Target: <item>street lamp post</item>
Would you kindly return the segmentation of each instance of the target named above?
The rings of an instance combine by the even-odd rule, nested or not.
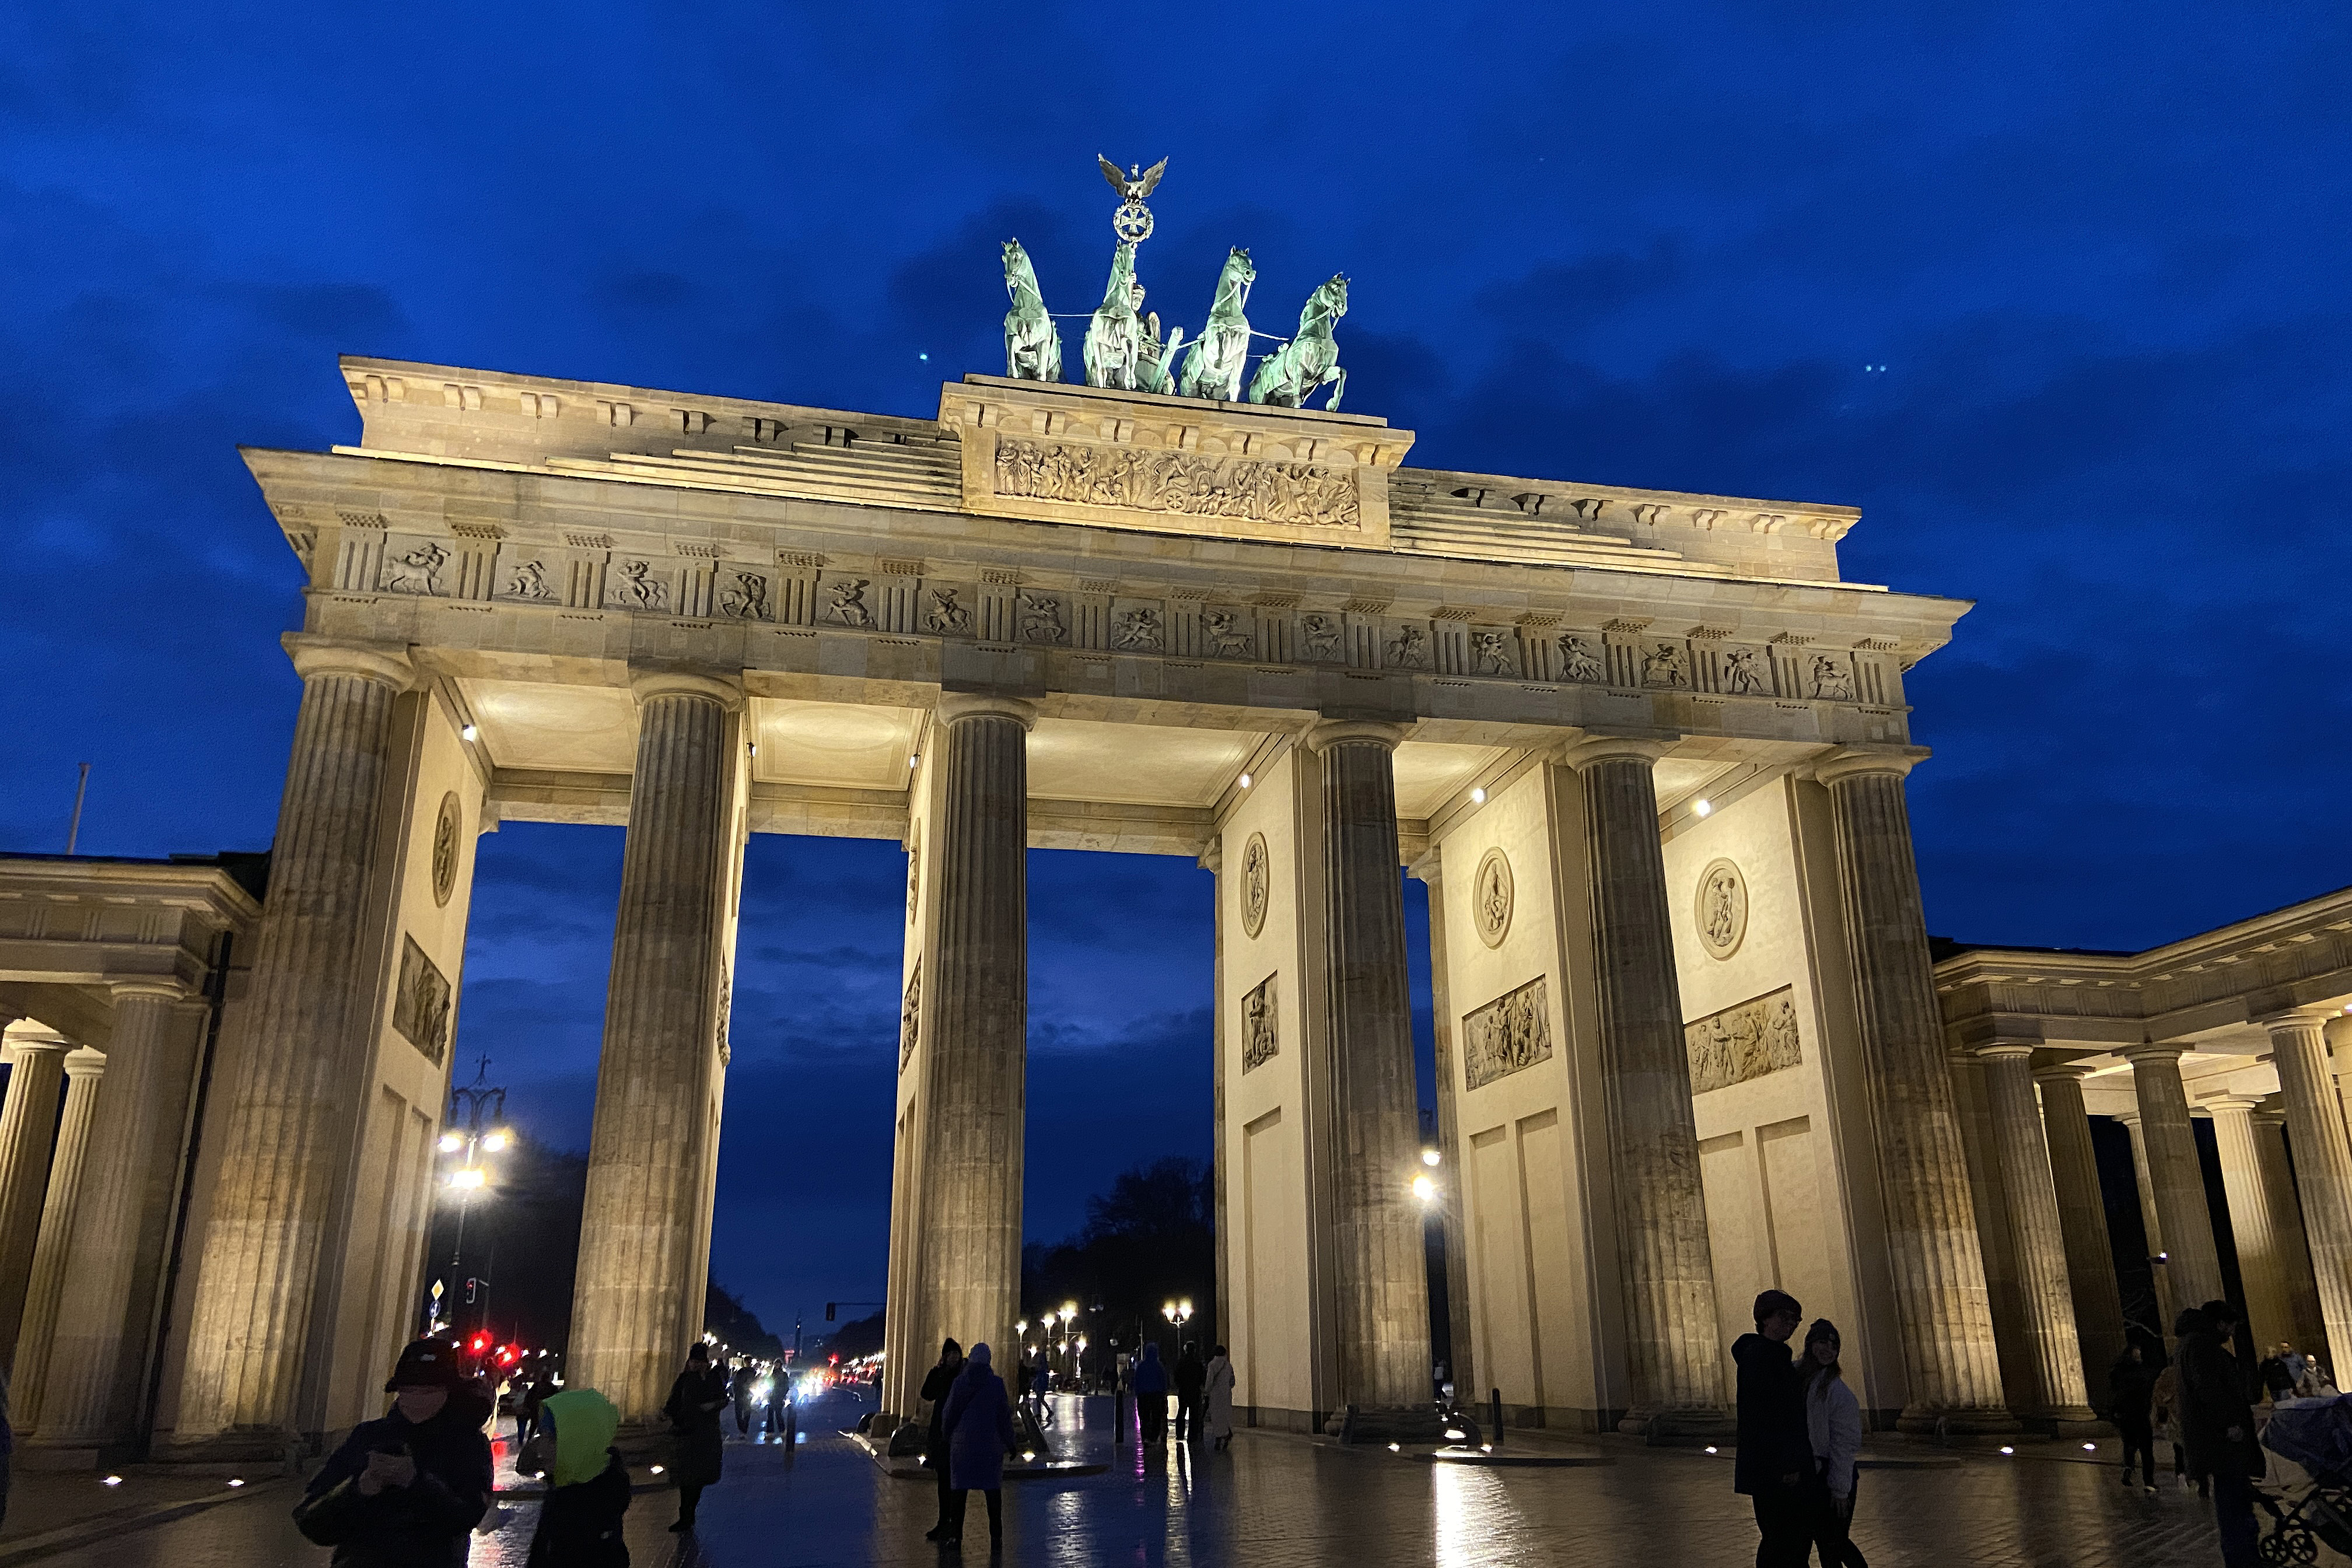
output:
[[[462,1258],[465,1227],[475,1194],[488,1188],[488,1173],[483,1156],[499,1154],[511,1146],[512,1135],[504,1123],[506,1089],[487,1083],[488,1055],[479,1058],[475,1083],[452,1089],[448,1111],[437,1146],[443,1155],[456,1157],[445,1183],[457,1196],[457,1216],[449,1269],[452,1288],[464,1279]],[[448,1325],[438,1322],[438,1302],[429,1304],[433,1330],[456,1324],[460,1302],[452,1300]],[[478,1321],[486,1322],[488,1279],[480,1279],[473,1304],[480,1308]]]

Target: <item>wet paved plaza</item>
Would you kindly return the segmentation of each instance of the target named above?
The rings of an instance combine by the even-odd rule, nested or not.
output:
[[[1751,1563],[1757,1536],[1747,1502],[1730,1491],[1729,1458],[1597,1440],[1580,1450],[1613,1462],[1570,1468],[1486,1468],[1413,1462],[1379,1450],[1343,1450],[1296,1437],[1242,1433],[1225,1455],[1171,1448],[1150,1458],[1108,1444],[1108,1401],[1060,1400],[1057,1440],[1087,1458],[1116,1458],[1108,1472],[1068,1480],[1013,1482],[1005,1489],[1006,1564],[1275,1567],[1325,1563],[1357,1568],[1662,1563],[1682,1568]],[[1895,1467],[1865,1469],[1855,1538],[1875,1568],[2034,1565],[2044,1568],[2168,1568],[2220,1563],[2207,1506],[2169,1485],[2155,1498],[2117,1485],[2110,1439],[2095,1463],[2077,1445],[2023,1443],[2015,1458],[1885,1444]],[[940,1568],[951,1558],[920,1539],[934,1517],[929,1487],[888,1477],[830,1427],[854,1420],[855,1408],[837,1396],[813,1412],[808,1436],[789,1465],[778,1446],[730,1444],[724,1482],[705,1495],[697,1542],[668,1534],[676,1500],[668,1491],[641,1492],[630,1512],[629,1543],[638,1568],[688,1568],[693,1563],[779,1565],[887,1564]],[[328,1553],[303,1542],[288,1520],[292,1490],[278,1487],[203,1514],[40,1559],[45,1563],[110,1568],[268,1568],[325,1564]],[[535,1510],[524,1503],[500,1531],[474,1541],[473,1564],[522,1564]],[[975,1498],[962,1561],[988,1563],[984,1514]]]

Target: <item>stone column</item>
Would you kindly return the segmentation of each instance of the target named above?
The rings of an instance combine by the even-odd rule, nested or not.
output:
[[[1698,1159],[1687,1055],[1659,834],[1653,764],[1664,747],[1652,740],[1590,739],[1570,746],[1562,758],[1581,775],[1591,900],[1600,1063],[1608,1128],[1632,1405],[1619,1429],[1660,1435],[1721,1425],[1725,1385],[1707,1221]]]
[[[1228,1226],[1230,1199],[1226,1099],[1228,1042],[1225,1004],[1225,922],[1223,883],[1223,840],[1214,836],[1196,863],[1212,876],[1213,937],[1213,942],[1212,1005],[1213,1058],[1213,1218],[1217,1261],[1214,1302],[1214,1333],[1221,1338],[1231,1338],[1234,1323],[1230,1311],[1231,1282],[1235,1262],[1227,1248],[1234,1233]],[[1110,1364],[1108,1350],[1102,1352],[1103,1364]]]
[[[2138,1047],[2124,1053],[2131,1063],[2151,1187],[2164,1241],[2161,1252],[2168,1261],[2155,1266],[2168,1278],[2176,1311],[2220,1298],[2223,1292],[2216,1244],[2179,1062],[2185,1047],[2161,1044]]]
[[[1442,1164],[1438,1175],[1445,1247],[1451,1373],[1464,1405],[1475,1404],[1480,1385],[1476,1381],[1467,1278],[1465,1218],[1463,1201],[1465,1180],[1462,1163],[1456,1093],[1458,1045],[1450,1002],[1445,911],[1441,854],[1432,850],[1412,868],[1412,874],[1426,882],[1428,889],[1437,1131]]]
[[[2260,1348],[2292,1336],[2292,1308],[2287,1288],[2281,1226],[2271,1207],[2262,1174],[2256,1131],[2250,1116],[2259,1103],[2252,1098],[2226,1096],[2200,1100],[2199,1108],[2210,1112],[2213,1123],[2247,1316],[2248,1343]]]
[[[914,1342],[930,1356],[944,1337],[996,1346],[1003,1365],[1014,1363],[1019,1298],[1025,1121],[1026,931],[1026,740],[1036,716],[1033,704],[1010,698],[950,693],[940,699],[937,728],[945,747],[942,793],[923,852],[937,903],[933,950],[925,955],[923,1047],[929,1055],[921,1121],[928,1145],[922,1163],[919,1333]]]
[[[1411,1034],[1392,753],[1404,731],[1394,724],[1326,721],[1304,737],[1322,761],[1326,1036],[1321,1046],[1328,1069],[1335,1342],[1339,1402],[1389,1416],[1429,1411],[1429,1321],[1422,1215],[1410,1186],[1419,1171],[1419,1128]]]
[[[21,1323],[9,1372],[9,1422],[18,1431],[30,1432],[37,1424],[72,1236],[76,1211],[80,1199],[93,1115],[101,1093],[109,1057],[82,1047],[68,1053],[63,1062],[67,1087]]]
[[[2329,1053],[2329,1068],[2336,1093],[2340,1118],[2347,1123],[2347,1135],[2352,1135],[2352,1017],[2339,1013],[2329,1016],[2323,1024],[2323,1038]]]
[[[2299,1349],[2316,1349],[2326,1342],[2325,1321],[2319,1304],[2304,1218],[2284,1137],[2286,1117],[2283,1109],[2267,1106],[2255,1110],[2251,1118],[2259,1169],[2274,1232],[2281,1243],[2281,1263],[2287,1292],[2291,1342]]]
[[[0,1344],[13,1352],[25,1313],[54,1149],[64,1060],[72,1047],[58,1032],[29,1023],[11,1026],[5,1040],[11,1066],[0,1114]]]
[[[414,679],[404,653],[296,636],[286,640],[304,685],[273,849],[269,884],[238,1026],[224,1053],[216,1122],[221,1155],[205,1233],[191,1254],[200,1258],[173,1446],[180,1458],[283,1458],[290,1442],[321,1248],[345,1169],[341,1151],[366,1064],[373,976],[361,962],[394,700]]]
[[[2067,1268],[2065,1240],[2031,1068],[2032,1045],[2005,1041],[1981,1048],[1992,1112],[1993,1132],[2007,1199],[2007,1220],[2020,1279],[2020,1294],[2036,1377],[2035,1416],[2047,1422],[2086,1422],[2094,1419],[2087,1399]]]
[[[1994,1331],[1935,993],[1904,789],[1912,757],[1906,752],[1845,751],[1816,765],[1816,777],[1831,795],[1850,961],[1853,972],[1895,1297],[1911,1394],[1898,1424],[1906,1429],[2006,1430],[2015,1426],[2003,1403]]]
[[[2126,1344],[2120,1296],[2094,1145],[2081,1085],[2089,1068],[2062,1064],[2036,1070],[2051,1168],[2064,1244],[2068,1276],[2087,1390],[2095,1406],[2105,1406],[2106,1372]]]
[[[2159,1338],[2169,1338],[2178,1310],[2167,1265],[2155,1263],[2154,1258],[2165,1253],[2161,1219],[2157,1207],[2154,1184],[2147,1155],[2147,1139],[2139,1114],[2136,1110],[2114,1118],[2127,1128],[2134,1159],[2136,1184],[2159,1321]]]
[[[710,1219],[704,1184],[716,1133],[710,1109],[718,1072],[726,901],[734,887],[740,686],[701,674],[638,672],[632,680],[639,727],[588,1169],[570,1342],[569,1381],[604,1392],[631,1427],[652,1423],[701,1323],[706,1280],[695,1277]]]
[[[2295,1182],[2300,1191],[2305,1225],[2327,1341],[2328,1363],[2333,1367],[2352,1346],[2352,1146],[2333,1090],[2320,1016],[2298,1012],[2259,1019],[2269,1031],[2292,1147]]]

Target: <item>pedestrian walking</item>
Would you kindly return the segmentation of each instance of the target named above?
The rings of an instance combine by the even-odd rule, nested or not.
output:
[[[1176,1397],[1176,1438],[1181,1443],[1198,1434],[1198,1415],[1205,1390],[1207,1373],[1197,1343],[1186,1344],[1180,1354],[1173,1376]]]
[[[583,1388],[559,1392],[539,1402],[533,1415],[538,1430],[525,1452],[530,1470],[544,1475],[548,1490],[529,1548],[525,1568],[628,1568],[630,1558],[623,1534],[624,1518],[632,1497],[627,1468],[613,1443],[620,1413],[602,1393]]]
[[[938,1515],[934,1527],[926,1533],[926,1540],[941,1541],[952,1531],[952,1509],[948,1447],[944,1424],[947,1402],[964,1367],[964,1354],[959,1342],[951,1337],[944,1341],[940,1360],[927,1373],[919,1395],[929,1406],[929,1418],[925,1450],[925,1462],[934,1471],[937,1493]]]
[[[2156,1379],[2147,1363],[2144,1344],[2132,1338],[2109,1368],[2107,1382],[2110,1415],[2123,1445],[2121,1484],[2128,1488],[2132,1483],[2135,1454],[2139,1458],[2143,1489],[2150,1495],[2156,1492],[2154,1443],[2151,1415]]]
[[[1216,1345],[1207,1367],[1205,1395],[1205,1426],[1213,1449],[1223,1449],[1229,1445],[1234,1427],[1233,1401],[1235,1381],[1226,1346]]]
[[[663,1410],[670,1424],[673,1445],[671,1469],[679,1498],[679,1516],[670,1528],[673,1532],[687,1533],[694,1531],[699,1499],[707,1487],[720,1482],[723,1466],[723,1436],[719,1415],[730,1401],[730,1382],[723,1355],[714,1363],[703,1342],[690,1348],[686,1367],[675,1381]]]
[[[2225,1300],[2213,1300],[2201,1307],[2202,1327],[2181,1341],[2179,1348],[2180,1422],[2190,1471],[2201,1479],[2210,1477],[2224,1568],[2252,1568],[2259,1563],[2252,1479],[2267,1468],[2257,1441],[2247,1378],[2231,1341],[2240,1319],[2236,1309]]]
[[[2178,1357],[2157,1375],[2152,1396],[2152,1419],[2170,1445],[2176,1484],[2185,1490],[2194,1484],[2200,1497],[2208,1494],[2208,1484],[2202,1477],[2191,1478],[2188,1458],[2188,1452],[2180,1419],[2180,1375]],[[2203,1315],[2195,1308],[2184,1308],[2177,1316],[2172,1329],[2177,1345],[2203,1328]]]
[[[515,1441],[519,1448],[531,1436],[536,1418],[547,1398],[558,1391],[547,1373],[542,1370],[524,1386],[516,1403],[514,1414],[517,1423]]]
[[[1037,1361],[1031,1383],[1035,1419],[1041,1426],[1050,1423],[1050,1412],[1047,1400],[1051,1377],[1050,1363],[1042,1352]]]
[[[1801,1568],[1812,1552],[1811,1518],[1805,1502],[1805,1483],[1813,1468],[1801,1388],[1798,1384],[1788,1342],[1801,1321],[1801,1307],[1794,1298],[1776,1289],[1759,1293],[1752,1307],[1757,1331],[1739,1337],[1731,1349],[1738,1370],[1735,1492],[1750,1496],[1761,1537],[1756,1560],[1758,1568]]]
[[[1003,1459],[1017,1440],[1012,1419],[1010,1398],[1003,1379],[992,1371],[990,1346],[981,1342],[974,1347],[948,1399],[944,1425],[952,1489],[950,1532],[940,1542],[943,1547],[960,1549],[970,1492],[976,1489],[985,1493],[992,1551],[1003,1546],[1001,1495]]]
[[[1133,1370],[1133,1385],[1139,1416],[1141,1442],[1150,1445],[1164,1441],[1169,1379],[1156,1343],[1146,1343]]]
[[[1815,1462],[1811,1497],[1811,1541],[1822,1568],[1867,1568],[1866,1560],[1849,1536],[1857,1495],[1858,1458],[1863,1426],[1857,1397],[1843,1381],[1839,1358],[1843,1339],[1832,1321],[1818,1319],[1807,1332],[1801,1368],[1809,1445]]]
[[[749,1435],[754,1384],[754,1363],[747,1363],[740,1374],[732,1380],[732,1399],[736,1424],[739,1436]]]
[[[461,1371],[457,1345],[422,1339],[404,1348],[385,1389],[395,1400],[387,1415],[358,1425],[313,1477],[293,1513],[298,1528],[312,1542],[333,1548],[333,1568],[453,1568],[467,1559],[467,1536],[490,1506],[493,1457],[483,1426],[492,1413],[482,1387]]]

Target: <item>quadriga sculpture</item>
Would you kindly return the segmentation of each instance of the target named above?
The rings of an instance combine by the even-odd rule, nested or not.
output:
[[[1008,378],[1049,382],[1061,382],[1061,345],[1058,332],[1044,304],[1032,263],[1017,238],[1003,243],[1003,275],[1012,307],[1003,320]]]
[[[1135,391],[1141,331],[1135,306],[1134,243],[1121,242],[1115,252],[1105,298],[1090,320],[1082,348],[1087,385]]]
[[[1333,333],[1335,322],[1347,310],[1347,280],[1338,275],[1314,290],[1302,311],[1297,335],[1263,361],[1247,392],[1249,403],[1297,408],[1316,387],[1328,384],[1333,389],[1327,407],[1337,412],[1344,391],[1345,374],[1338,365],[1338,351]]]
[[[1240,400],[1251,332],[1244,310],[1248,291],[1256,275],[1248,251],[1236,246],[1231,251],[1219,279],[1208,321],[1184,363],[1179,389],[1183,395],[1234,401]]]

